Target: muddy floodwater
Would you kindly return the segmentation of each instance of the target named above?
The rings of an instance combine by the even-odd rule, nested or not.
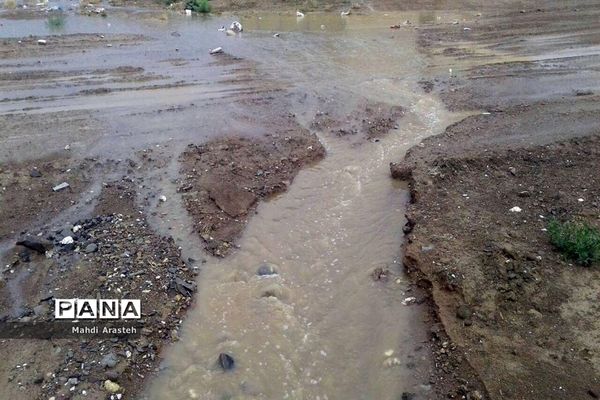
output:
[[[101,160],[122,159],[150,147],[164,163],[160,170],[137,172],[145,182],[139,185],[140,193],[161,192],[168,200],[156,213],[157,199],[141,204],[154,230],[174,238],[185,259],[207,260],[200,268],[194,302],[179,331],[179,340],[166,350],[159,374],[149,382],[143,397],[156,400],[249,398],[264,399],[398,399],[405,392],[429,397],[432,361],[427,347],[426,306],[402,302],[415,295],[402,271],[401,250],[407,190],[403,183],[390,179],[389,162],[400,160],[408,149],[460,119],[460,115],[449,113],[435,95],[425,92],[419,82],[429,62],[417,50],[415,24],[449,23],[464,16],[448,12],[374,13],[344,17],[336,13],[315,13],[299,19],[293,16],[259,13],[250,16],[202,18],[125,9],[103,18],[67,14],[60,24],[44,18],[3,20],[2,38],[51,35],[45,48],[33,46],[16,60],[8,58],[0,62],[5,83],[0,106],[3,126],[1,160],[18,162],[62,152]],[[286,192],[260,204],[234,250],[227,258],[207,256],[177,193],[178,156],[187,145],[229,135],[257,137],[269,132],[272,117],[291,115],[300,126],[316,135],[327,152],[323,160],[300,171]],[[371,137],[346,127],[366,126],[390,109],[396,110],[383,134]],[[230,37],[216,29],[239,17],[244,33]],[[218,364],[219,353],[229,354],[235,362],[234,369],[225,372]],[[109,176],[124,173],[118,169],[96,176],[95,188]],[[209,56],[208,49],[223,46],[226,55]],[[54,40],[72,40],[74,45],[53,47]],[[385,271],[386,279],[373,279],[376,270]],[[258,275],[260,266],[271,268],[271,274]],[[410,21],[398,30],[388,28],[403,21]],[[10,286],[14,297],[19,298],[17,286]]]
[[[435,97],[425,94],[417,84],[420,69],[426,64],[416,50],[415,38],[409,30],[391,40],[383,16],[359,17],[346,20],[338,16],[322,15],[300,22],[288,17],[272,16],[247,20],[246,28],[282,32],[286,41],[276,42],[277,48],[261,44],[272,59],[259,66],[288,84],[293,97],[291,109],[303,126],[317,134],[328,153],[323,161],[300,172],[288,192],[259,206],[240,242],[240,249],[224,260],[209,259],[200,272],[197,302],[183,326],[181,340],[168,351],[162,375],[151,384],[147,394],[150,399],[221,399],[226,398],[303,399],[396,399],[403,392],[419,393],[427,397],[430,362],[425,345],[427,341],[423,307],[402,305],[408,285],[403,275],[400,250],[407,192],[404,186],[389,179],[389,162],[400,158],[406,150],[425,137],[440,132],[458,117],[449,114]],[[323,114],[340,119],[349,118],[360,103],[369,101],[402,107],[406,112],[389,135],[369,141],[344,140],[314,128],[313,120]],[[235,369],[226,373],[216,364],[220,353],[227,353],[235,359]],[[369,274],[379,266],[392,271],[387,283],[373,281]],[[264,276],[257,274],[260,266],[269,265],[276,273]],[[330,27],[333,32],[321,32],[321,26]],[[184,248],[194,247],[193,239]]]

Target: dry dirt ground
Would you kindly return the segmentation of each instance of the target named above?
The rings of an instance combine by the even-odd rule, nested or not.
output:
[[[431,293],[432,303],[451,342],[455,345],[454,360],[468,360],[467,376],[474,371],[485,387],[485,396],[494,399],[592,399],[600,397],[598,281],[600,277],[598,266],[587,268],[569,263],[551,246],[546,230],[549,219],[582,220],[599,227],[600,184],[597,171],[600,164],[600,126],[597,71],[598,6],[589,3],[527,4],[512,12],[499,11],[452,25],[425,29],[419,33],[422,49],[430,58],[433,70],[423,86],[439,93],[450,109],[475,113],[412,149],[403,162],[393,167],[397,176],[410,180],[411,200],[405,232],[409,232],[405,250],[405,268]],[[454,365],[454,374],[462,376],[461,365]],[[522,212],[508,211],[516,205]]]

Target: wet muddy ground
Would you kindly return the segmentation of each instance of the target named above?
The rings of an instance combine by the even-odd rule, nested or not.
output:
[[[421,31],[419,40],[437,70],[423,84],[439,94],[451,110],[471,110],[478,113],[448,127],[444,133],[413,148],[399,168],[412,183],[405,265],[415,276],[426,281],[446,332],[457,347],[454,358],[467,361],[482,381],[491,399],[525,398],[590,399],[598,397],[599,374],[594,343],[598,335],[597,310],[591,304],[598,270],[568,263],[551,245],[546,231],[549,219],[582,220],[598,226],[598,183],[596,179],[598,121],[597,74],[598,51],[596,19],[600,10],[595,5],[583,3],[554,5],[541,3],[509,12],[499,12],[449,27],[434,27]],[[509,211],[518,206],[522,212]]]
[[[257,398],[356,399],[521,398],[586,398],[595,394],[593,309],[588,291],[569,297],[569,284],[579,287],[594,277],[595,269],[578,276],[562,273],[560,261],[537,276],[556,279],[550,296],[520,301],[540,285],[521,276],[529,261],[539,269],[558,257],[530,260],[529,238],[544,236],[510,220],[514,264],[508,282],[460,271],[467,283],[449,293],[439,286],[438,272],[422,267],[431,255],[435,261],[469,253],[478,247],[465,238],[484,239],[483,224],[452,208],[481,183],[480,169],[491,168],[494,188],[537,185],[537,175],[548,174],[541,194],[523,199],[524,208],[546,207],[552,186],[570,182],[563,193],[594,192],[595,141],[571,142],[547,148],[534,146],[596,133],[596,6],[582,2],[555,7],[514,5],[412,4],[392,2],[364,3],[342,18],[335,2],[327,6],[336,12],[310,13],[298,20],[292,11],[241,14],[244,33],[230,37],[216,30],[239,16],[188,17],[159,8],[107,7],[106,18],[68,4],[59,16],[33,7],[0,13],[0,128],[0,248],[3,262],[0,315],[4,320],[37,321],[51,319],[51,297],[122,296],[142,299],[146,331],[137,339],[28,341],[3,340],[0,345],[7,362],[0,371],[1,397],[14,399],[113,398],[187,399]],[[411,188],[390,179],[388,163],[401,160],[411,147],[406,170],[413,170]],[[507,349],[507,334],[539,317],[534,333],[509,339],[522,347]],[[559,318],[567,323],[558,343],[546,341],[542,334]],[[581,169],[551,170],[564,158],[583,154]],[[25,238],[42,242],[50,252],[40,255],[14,243]],[[569,384],[541,388],[553,366]],[[496,190],[480,193],[479,209],[500,201]],[[480,300],[480,284],[502,293],[497,302]],[[495,206],[485,217],[503,226],[504,209]],[[586,187],[573,186],[575,171],[587,171]],[[592,214],[593,199],[571,212]],[[503,176],[509,158],[518,175]],[[400,247],[415,222],[404,257]],[[404,274],[403,259],[416,275],[412,280]],[[223,46],[225,54],[208,55],[209,48]],[[576,317],[590,322],[584,328],[574,329]],[[570,379],[572,371],[580,367],[590,372]],[[75,237],[72,246],[58,243],[67,235]],[[463,306],[466,318],[456,320],[457,305]],[[407,229],[405,205],[412,193]],[[484,338],[499,333],[487,348]],[[450,242],[461,229],[471,232]],[[568,210],[570,195],[559,200]],[[527,381],[522,390],[506,389]],[[51,190],[64,181],[68,189]],[[461,190],[456,199],[445,192]],[[545,27],[531,31],[533,21]]]
[[[5,320],[36,321],[52,319],[51,296],[109,296],[120,283],[118,295],[142,298],[146,331],[140,339],[30,342],[28,350],[12,355],[4,373],[10,398],[135,398],[139,395],[164,399],[225,396],[333,398],[354,392],[352,382],[360,381],[360,397],[434,396],[426,323],[428,317],[421,305],[401,302],[419,292],[406,281],[398,264],[406,189],[389,180],[387,164],[422,138],[439,131],[453,118],[440,107],[437,99],[420,92],[412,68],[422,66],[411,30],[396,32],[385,39],[389,44],[401,40],[402,45],[376,65],[363,61],[358,55],[379,53],[379,46],[369,46],[380,32],[389,33],[372,15],[351,22],[330,14],[309,15],[303,22],[287,15],[248,16],[244,34],[232,38],[217,30],[231,18],[193,19],[153,11],[114,8],[106,18],[68,13],[59,31],[46,17],[21,20],[13,15],[3,21],[2,129],[3,242],[4,260],[2,313]],[[42,241],[50,253],[31,256],[16,240]],[[266,261],[276,266],[280,279],[255,279],[256,270]],[[230,354],[238,367],[225,376],[216,363],[220,352]],[[179,323],[195,292],[195,305],[180,330]],[[222,44],[226,54],[209,56],[208,49]],[[161,351],[165,343],[180,340],[170,351]],[[4,340],[4,351],[8,353],[16,341]],[[59,244],[68,235],[74,237],[74,244]],[[56,273],[71,285],[57,285]],[[301,167],[310,171],[297,181]],[[64,181],[69,188],[51,190]],[[402,55],[406,56],[402,65],[394,63]],[[340,330],[350,321],[355,328]],[[221,262],[211,256],[230,256]],[[384,230],[377,226],[393,219]],[[385,16],[390,24],[399,17]]]

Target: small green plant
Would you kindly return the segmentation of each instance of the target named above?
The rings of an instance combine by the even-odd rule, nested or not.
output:
[[[186,4],[186,8],[198,13],[210,13],[212,8],[211,5],[208,0],[187,0]]]
[[[560,252],[577,263],[585,266],[589,266],[600,261],[600,230],[586,223],[580,222],[560,222],[554,219],[549,222],[547,231],[551,242]]]
[[[49,30],[54,31],[58,31],[63,30],[65,26],[66,20],[65,16],[61,14],[52,14],[48,16],[47,23]]]

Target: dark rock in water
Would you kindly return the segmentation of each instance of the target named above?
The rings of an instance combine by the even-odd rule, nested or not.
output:
[[[233,369],[235,365],[235,361],[232,356],[229,355],[225,353],[220,353],[219,355],[218,362],[222,369],[226,371]]]
[[[268,263],[264,263],[259,267],[257,271],[257,275],[261,276],[276,275],[278,274],[277,270],[275,265]]]
[[[86,246],[85,251],[87,253],[93,253],[97,251],[98,249],[98,248],[97,244],[93,243],[91,243]]]
[[[390,163],[390,170],[392,178],[405,181],[410,180],[412,176],[412,167],[404,162],[400,162],[398,163]]]
[[[374,281],[380,281],[387,282],[389,277],[390,272],[388,268],[382,267],[377,267],[371,272],[371,276]]]
[[[457,308],[457,314],[456,312],[457,317],[463,320],[467,320],[471,318],[473,314],[473,310],[468,306],[466,305],[462,305]]]
[[[45,245],[41,242],[33,240],[21,240],[23,241],[18,241],[16,244],[27,248],[37,252],[41,254],[44,254],[47,250]]]
[[[401,396],[401,400],[411,400],[415,399],[415,394],[413,393],[407,392],[403,392]]]
[[[42,175],[40,171],[36,169],[32,169],[30,172],[30,177],[37,178],[42,177]]]

